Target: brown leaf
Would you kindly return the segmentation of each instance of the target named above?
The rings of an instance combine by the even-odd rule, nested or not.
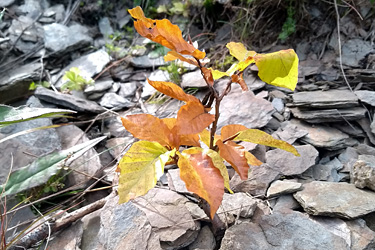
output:
[[[224,192],[224,180],[222,175],[219,169],[215,167],[211,158],[206,154],[194,148],[189,149],[185,150],[179,156],[178,165],[180,169],[180,177],[185,183],[188,190],[196,194],[208,202],[210,206],[210,214],[211,218],[213,218],[222,201],[223,196]]]
[[[212,72],[211,70],[204,67],[201,68],[201,69],[204,75],[204,77],[207,83],[211,86],[215,85],[214,84],[214,80],[213,77]]]
[[[231,77],[232,79],[232,82],[234,82],[238,83],[241,87],[242,90],[244,91],[248,91],[248,87],[246,83],[243,78],[243,73],[242,71],[239,75],[235,74],[234,73]]]
[[[198,59],[203,59],[205,56],[205,52],[200,51],[190,44],[183,39],[181,31],[177,25],[173,25],[170,21],[166,19],[160,20],[156,20],[150,19],[145,17],[142,9],[138,6],[134,8],[129,10],[130,15],[135,19],[134,26],[137,31],[140,35],[160,44],[172,50],[184,55],[190,55]]]
[[[219,148],[219,153],[221,157],[231,164],[231,165],[239,175],[242,180],[246,180],[248,178],[248,174],[249,166],[247,162],[247,160],[244,154],[244,150],[242,150],[233,146],[226,144],[223,143],[222,140],[217,140],[216,144]]]
[[[245,125],[235,124],[225,125],[221,130],[221,141],[229,140],[227,139],[237,135],[240,131],[247,130],[247,127],[243,126]]]
[[[125,117],[126,118],[121,117],[122,123],[126,130],[128,131],[135,137],[142,140],[154,141],[159,143],[164,146],[171,145],[171,138],[170,137],[172,133],[168,127],[164,123],[162,120],[149,114],[136,114],[134,115],[129,115]]]
[[[175,127],[176,123],[176,118],[165,118],[161,120],[168,126],[168,128],[171,130],[174,137],[174,139],[173,139],[175,147],[177,148],[181,145],[188,146],[193,146],[200,147],[199,136],[198,134],[194,134],[180,135],[178,130],[179,129]]]
[[[171,82],[156,81],[152,81],[148,79],[147,80],[151,86],[152,86],[157,90],[162,93],[175,99],[186,102],[201,102],[197,98],[192,95],[188,94],[185,93],[182,88],[175,84]]]
[[[187,58],[178,53],[174,51],[169,51],[164,57],[165,62],[173,61],[178,59],[180,60],[196,66],[198,67],[199,66],[197,62],[196,61],[189,58]]]
[[[176,125],[178,128],[179,134],[197,134],[203,131],[207,127],[215,120],[215,116],[211,114],[206,113],[203,105],[199,102],[189,102],[181,107],[177,114],[177,121]]]

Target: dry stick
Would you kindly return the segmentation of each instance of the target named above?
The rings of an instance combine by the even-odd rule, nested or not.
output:
[[[88,214],[100,209],[105,205],[107,198],[102,199],[97,201],[91,204],[81,208],[73,212],[68,214],[57,220],[53,223],[50,222],[51,232],[56,232],[65,228],[72,224],[74,222]],[[19,240],[17,244],[9,248],[9,250],[14,250],[20,248],[24,248],[26,249],[39,242],[45,239],[48,235],[48,228],[47,224],[43,224],[33,232],[26,235]]]
[[[351,92],[353,92],[353,91],[346,77],[346,75],[343,68],[342,59],[341,43],[340,30],[340,18],[337,5],[337,0],[334,0],[334,4],[336,13],[337,29],[338,35],[338,40],[339,58],[340,67],[344,80],[346,83]]]

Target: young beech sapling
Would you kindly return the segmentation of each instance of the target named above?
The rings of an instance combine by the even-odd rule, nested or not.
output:
[[[239,61],[224,72],[205,67],[203,60],[206,56],[205,52],[199,50],[193,46],[192,42],[185,41],[179,28],[168,20],[154,20],[145,17],[141,8],[137,7],[128,11],[134,19],[134,26],[139,34],[170,49],[169,53],[164,57],[165,61],[181,60],[199,68],[210,91],[202,101],[191,95],[185,93],[182,88],[171,82],[153,81],[148,79],[148,83],[160,92],[185,103],[178,111],[177,118],[168,118],[160,119],[149,114],[139,114],[131,115],[121,118],[124,126],[132,135],[141,141],[135,142],[120,161],[118,167],[120,174],[118,191],[121,203],[145,194],[156,185],[157,180],[163,175],[165,164],[177,164],[180,169],[180,177],[185,183],[188,190],[196,194],[209,204],[207,212],[213,220],[218,208],[221,204],[225,188],[232,193],[229,184],[229,177],[224,160],[230,164],[244,181],[248,176],[249,165],[260,166],[262,162],[236,142],[245,141],[282,149],[298,156],[297,150],[288,143],[274,138],[261,130],[249,129],[245,125],[233,124],[226,125],[222,128],[220,134],[216,134],[218,120],[220,113],[220,105],[223,99],[230,91],[232,83],[238,83],[244,91],[249,90],[243,78],[243,71],[250,65],[255,63],[259,70],[258,76],[266,83],[294,90],[297,83],[298,73],[298,58],[294,50],[290,49],[267,54],[259,54],[254,51],[248,51],[242,43],[231,42],[226,45],[231,55]],[[220,93],[215,89],[216,80],[222,77],[229,77],[225,90]],[[180,151],[181,145],[190,147]],[[214,114],[208,113],[214,105]]]

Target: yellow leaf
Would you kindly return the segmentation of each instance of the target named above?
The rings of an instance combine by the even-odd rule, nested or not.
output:
[[[213,161],[211,157],[207,154],[203,152],[198,148],[191,148],[183,151],[182,154],[178,153],[179,157],[178,165],[180,169],[180,177],[185,183],[188,190],[196,194],[202,198],[207,201],[210,206],[210,215],[213,219],[216,212],[222,201],[223,196],[224,192],[224,179],[219,169],[215,166]]]
[[[254,51],[248,51],[242,43],[230,42],[229,44],[228,42],[226,46],[229,50],[231,55],[241,62],[246,60],[250,57],[255,57],[253,56],[257,53]]]
[[[257,159],[254,155],[247,151],[246,152],[245,150],[244,155],[247,160],[247,163],[250,165],[255,166],[259,166],[263,164],[262,162]]]
[[[120,170],[119,186],[118,190],[119,196],[119,201],[121,204],[137,197],[145,194],[156,185],[157,180],[164,174],[164,166],[171,156],[175,154],[175,150],[169,151],[158,143],[157,142],[139,141],[134,143],[120,161],[118,167]]]
[[[207,68],[210,70],[211,70],[214,81],[215,80],[219,79],[225,76],[230,76],[227,72],[223,72],[218,70],[215,70],[211,68]]]
[[[270,135],[260,130],[256,129],[249,129],[242,131],[232,140],[237,141],[245,141],[263,145],[273,147],[279,148],[292,153],[297,156],[300,156],[298,152],[293,146],[286,142],[281,140],[278,140],[274,138]]]
[[[266,54],[259,54],[255,55],[254,59],[257,66],[259,70],[258,74],[261,80],[269,84],[294,90],[298,81],[298,57],[292,48],[288,50],[282,50],[277,52]]]

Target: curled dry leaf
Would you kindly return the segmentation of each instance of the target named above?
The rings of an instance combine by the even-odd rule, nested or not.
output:
[[[199,102],[189,102],[181,107],[177,114],[177,121],[176,125],[180,134],[195,134],[200,133],[207,127],[215,120],[215,116],[206,112],[203,105]]]
[[[178,153],[179,157],[178,165],[180,169],[180,177],[185,183],[188,190],[196,194],[208,202],[210,206],[210,214],[211,218],[213,218],[222,201],[224,193],[224,180],[222,175],[220,171],[214,164],[210,156],[201,151],[201,149],[192,148],[184,150],[182,153]]]
[[[188,94],[185,93],[182,88],[175,84],[171,82],[157,81],[152,81],[148,79],[147,80],[151,86],[152,86],[157,90],[162,93],[175,99],[186,102],[201,102],[197,98],[192,95]]]
[[[216,144],[219,148],[219,153],[221,157],[231,164],[231,165],[239,175],[242,180],[246,180],[248,178],[248,174],[249,166],[247,162],[247,160],[244,153],[244,150],[237,147],[233,145],[229,145],[228,143],[223,143],[222,140],[217,140]]]
[[[160,20],[155,20],[148,18],[146,18],[141,7],[137,6],[135,8],[128,10],[131,16],[135,19],[134,26],[137,31],[141,36],[145,37],[170,49],[184,55],[188,55],[192,56],[197,59],[202,59],[205,57],[205,53],[197,49],[191,44],[187,42],[183,39],[181,31],[177,25],[173,25],[170,21],[166,19]]]

